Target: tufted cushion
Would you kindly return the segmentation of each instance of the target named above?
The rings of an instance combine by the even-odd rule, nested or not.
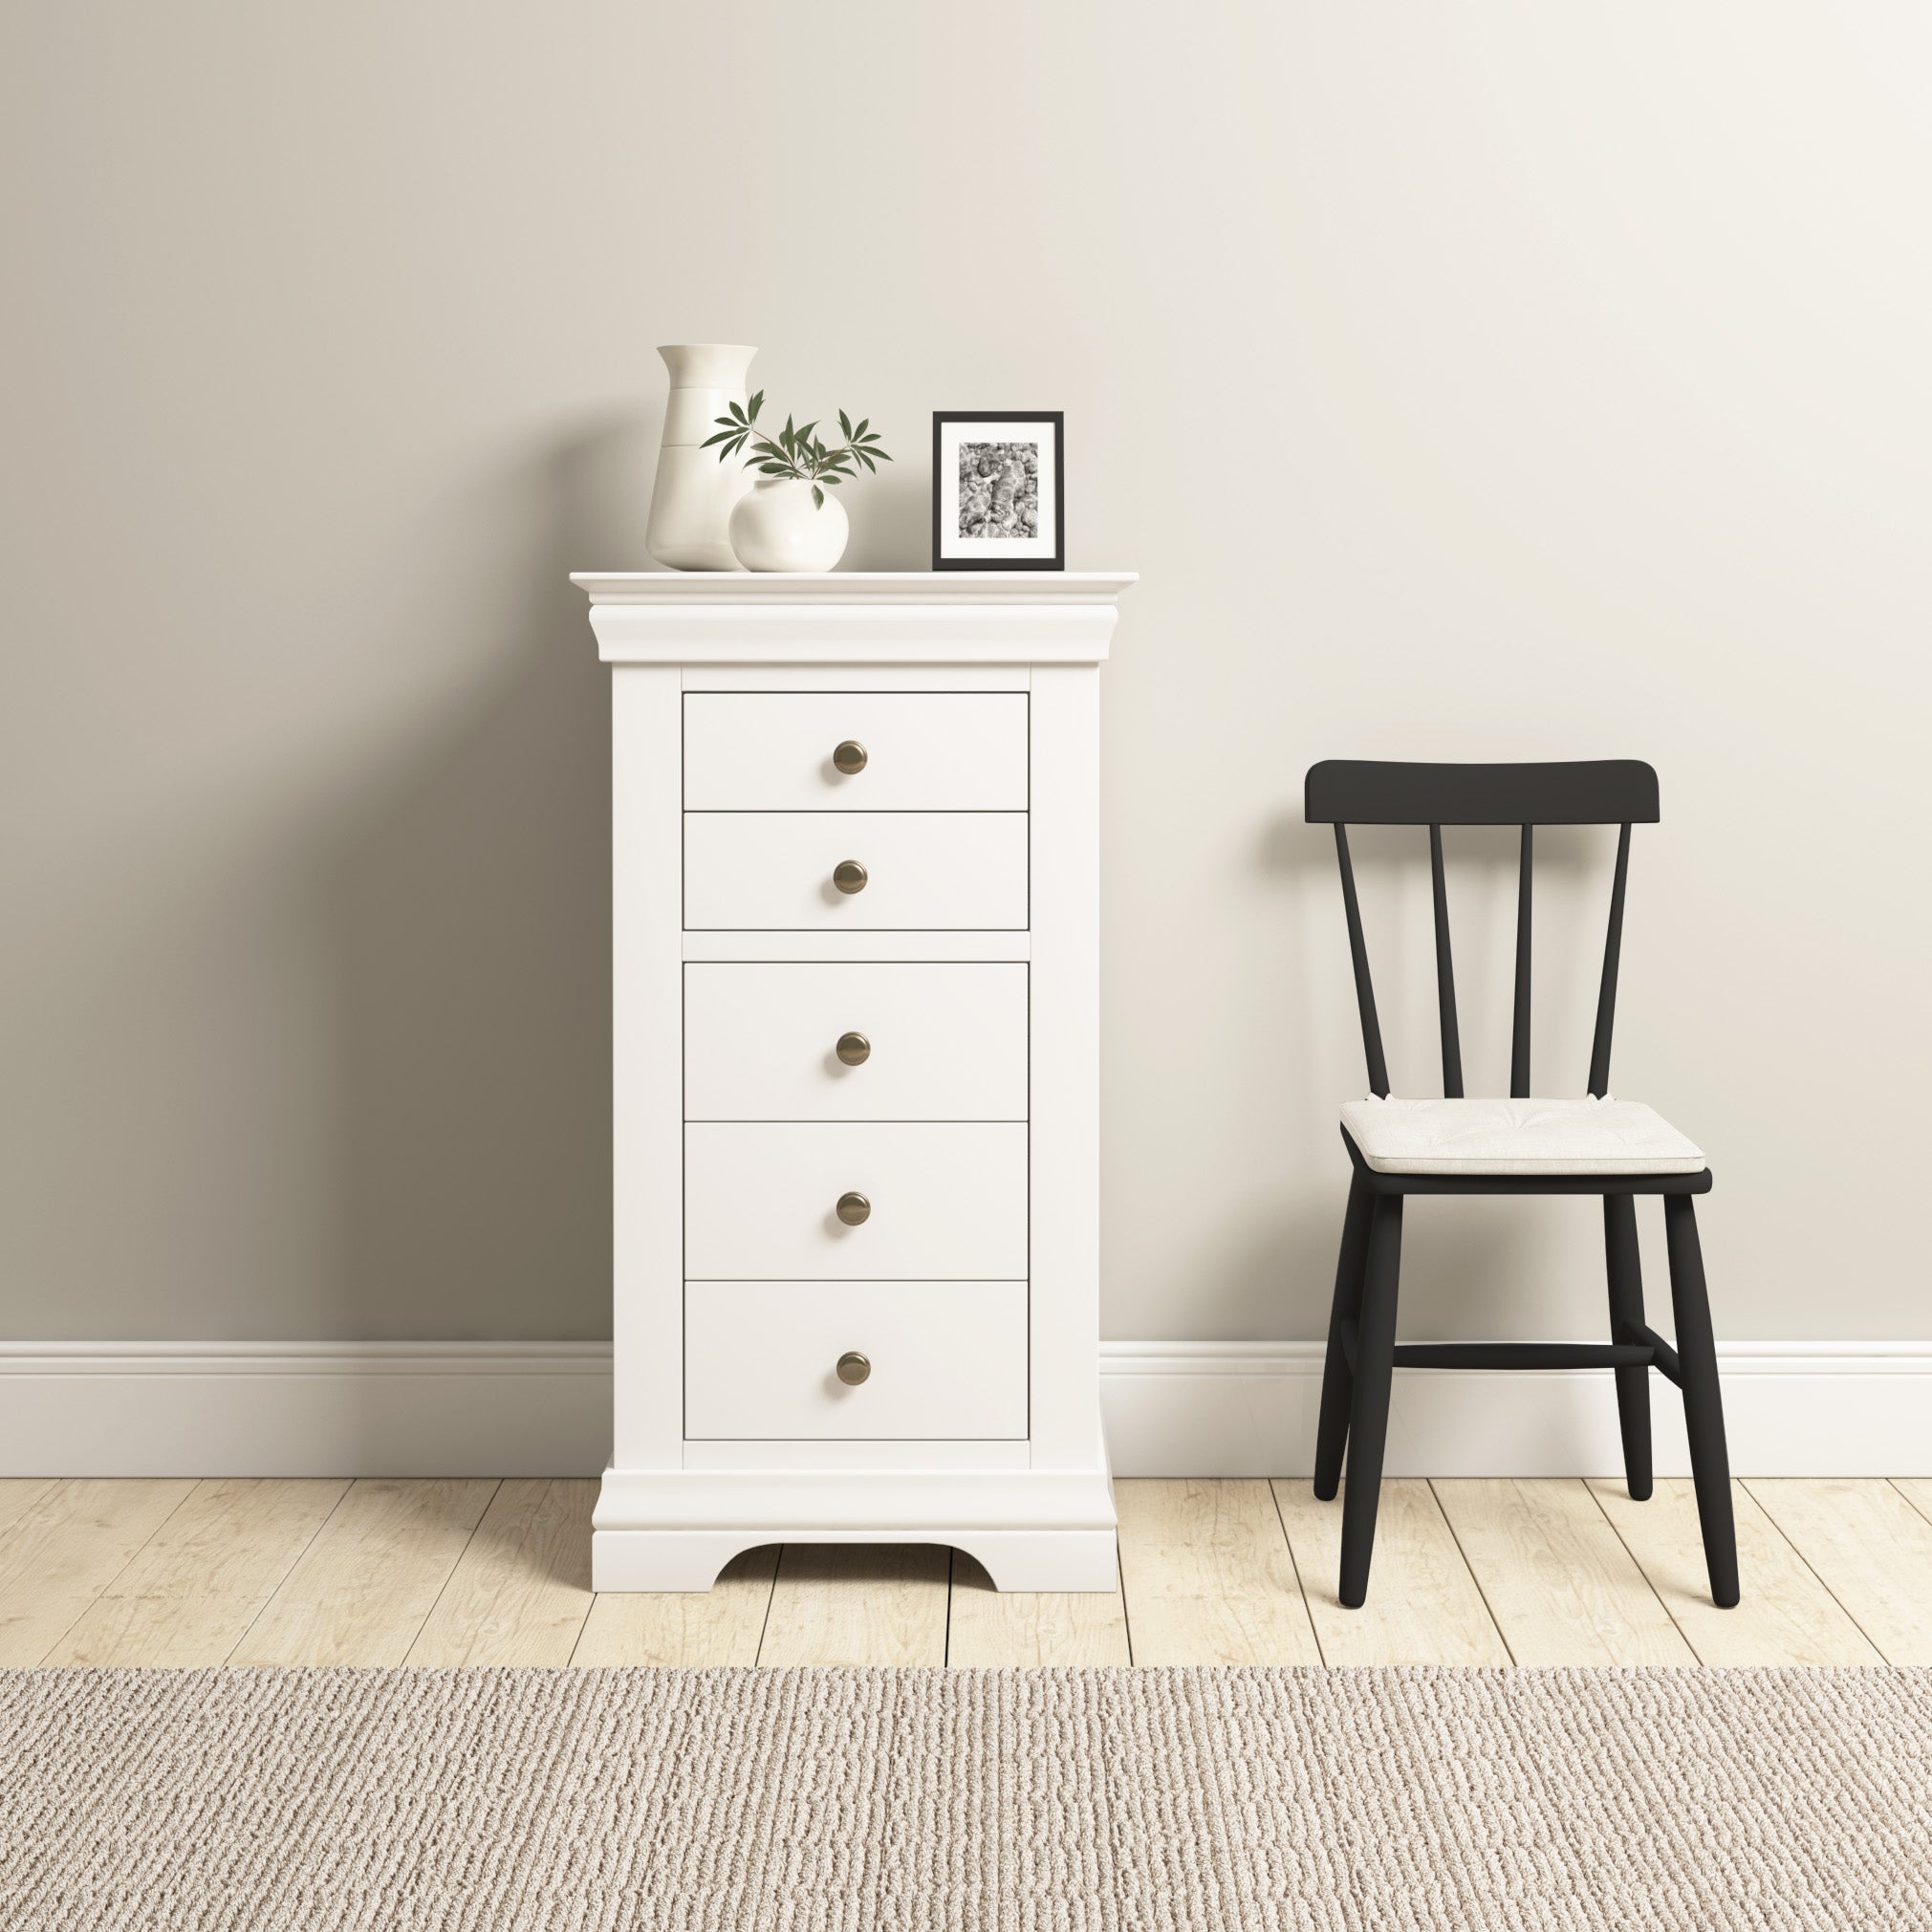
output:
[[[1371,1169],[1393,1174],[1537,1175],[1696,1173],[1706,1165],[1703,1152],[1648,1106],[1609,1097],[1574,1099],[1519,1098],[1406,1099],[1393,1097],[1348,1102],[1341,1109],[1342,1123]]]

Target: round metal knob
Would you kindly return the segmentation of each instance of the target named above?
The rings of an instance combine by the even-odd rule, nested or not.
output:
[[[836,1053],[838,1060],[848,1066],[857,1066],[864,1063],[869,1057],[871,1050],[869,1041],[865,1035],[857,1031],[849,1031],[842,1034],[836,1043]]]
[[[857,1386],[867,1380],[871,1373],[871,1364],[868,1357],[861,1352],[848,1351],[840,1356],[836,1363],[836,1372],[840,1381],[849,1386]]]
[[[839,862],[836,867],[833,876],[833,881],[837,890],[848,895],[856,894],[863,889],[868,879],[867,870],[862,864],[855,860],[848,859]]]
[[[868,753],[862,745],[853,740],[845,740],[837,746],[833,754],[833,763],[839,772],[849,775],[855,774],[865,769],[868,761]]]
[[[871,1205],[867,1197],[857,1191],[848,1191],[838,1198],[836,1210],[838,1220],[848,1226],[858,1226],[869,1218]]]

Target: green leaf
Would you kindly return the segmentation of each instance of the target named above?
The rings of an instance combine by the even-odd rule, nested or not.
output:
[[[758,467],[762,473],[788,476],[794,474],[791,465],[781,462],[763,462]]]
[[[863,437],[869,424],[869,419],[861,419],[854,435],[856,440]]]
[[[706,439],[701,444],[700,447],[706,447],[716,444],[723,443],[732,440],[737,432],[732,428],[727,428]]]
[[[876,467],[873,463],[869,453],[863,450],[859,450],[856,452],[860,462],[864,464],[868,471],[873,471]]]
[[[814,484],[813,490],[813,495],[815,508],[822,509],[825,500],[822,489]]]
[[[764,399],[764,392],[760,390],[750,398],[748,407],[748,421],[755,422]]]
[[[848,441],[852,440],[853,432],[851,423],[845,412],[841,409],[837,412],[841,432]]]
[[[742,423],[747,420],[740,404],[734,401],[729,401],[727,404],[729,416],[737,422]]]
[[[894,460],[881,448],[873,447],[867,450],[867,454],[879,460],[888,462]]]

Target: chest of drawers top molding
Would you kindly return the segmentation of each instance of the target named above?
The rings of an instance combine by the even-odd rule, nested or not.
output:
[[[654,573],[574,574],[572,580],[589,597],[600,659],[609,663],[745,664],[932,663],[990,664],[1097,663],[1107,659],[1119,594],[1138,579],[1134,574],[1018,572],[767,574]]]

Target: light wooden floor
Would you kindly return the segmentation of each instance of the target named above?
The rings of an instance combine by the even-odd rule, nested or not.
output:
[[[1729,1613],[1709,1606],[1689,1484],[1662,1483],[1651,1503],[1632,1505],[1616,1483],[1458,1481],[1386,1484],[1370,1604],[1352,1614],[1335,1602],[1340,1508],[1314,1502],[1306,1480],[1120,1482],[1121,1590],[1112,1596],[1000,1596],[973,1561],[940,1549],[767,1548],[737,1559],[708,1595],[593,1596],[587,1578],[593,1483],[585,1481],[14,1480],[0,1481],[0,1665],[1183,1664],[1932,1664],[1932,1481],[1748,1481],[1735,1489],[1745,1601]]]

